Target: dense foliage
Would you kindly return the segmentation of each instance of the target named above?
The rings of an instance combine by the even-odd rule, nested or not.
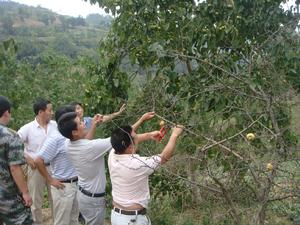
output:
[[[93,66],[97,67],[96,63],[99,59],[98,48],[98,43],[101,39],[108,31],[112,18],[111,16],[104,16],[97,14],[88,15],[86,19],[79,17],[77,18],[59,15],[49,10],[39,7],[31,7],[13,2],[9,1],[0,1],[0,74],[1,80],[0,84],[1,94],[9,97],[12,101],[14,105],[13,118],[11,125],[15,130],[33,118],[32,105],[36,98],[41,97],[47,98],[51,100],[55,108],[62,104],[70,103],[72,101],[84,101],[86,87],[89,86],[90,78],[89,73],[93,74],[92,69]],[[113,108],[114,110],[110,94],[108,94],[109,109],[104,109],[98,112],[108,111]],[[102,87],[103,92],[112,93],[108,86],[109,91]]]
[[[201,211],[203,221],[208,217],[211,223],[242,224],[264,224],[278,213],[278,204],[292,204],[294,209],[299,206],[299,152],[295,146],[298,139],[290,128],[291,116],[289,100],[299,89],[300,66],[299,62],[300,44],[299,34],[295,30],[299,20],[298,15],[283,9],[280,0],[237,0],[217,1],[213,0],[201,1],[157,1],[153,0],[135,1],[89,0],[93,3],[97,3],[116,16],[110,32],[102,45],[101,54],[105,56],[105,65],[99,65],[99,70],[109,71],[110,80],[115,79],[127,85],[127,79],[122,79],[125,71],[129,77],[132,73],[143,74],[144,85],[132,85],[129,92],[129,112],[133,114],[153,110],[170,124],[180,123],[186,126],[186,135],[181,141],[175,163],[164,169],[166,183],[162,180],[152,182],[155,191],[172,193],[170,199],[182,199],[178,207],[193,202],[188,209],[195,208]],[[159,145],[146,145],[145,155],[155,152]],[[128,58],[132,68],[138,69],[126,71],[122,70],[122,64]],[[299,220],[299,210],[292,210],[290,216],[293,221]],[[246,133],[253,133],[256,138],[252,141],[246,138]],[[201,210],[201,205],[211,202],[210,207]],[[91,88],[88,95],[93,96],[97,89]],[[150,123],[147,128],[157,129],[157,125]],[[178,188],[178,182],[184,182],[187,186]],[[183,199],[181,192],[192,197]],[[172,183],[178,189],[172,189],[168,182]],[[160,217],[155,223],[163,224]],[[153,210],[161,208],[155,204]],[[96,75],[94,79],[103,80]]]
[[[78,99],[82,99],[84,93],[78,91],[78,89],[84,89],[84,75],[82,67],[78,64],[71,63],[68,58],[61,56],[47,56],[41,57],[41,63],[37,65],[33,65],[25,61],[21,62],[16,59],[16,55],[17,45],[13,39],[10,39],[0,44],[0,69],[1,79],[0,86],[1,94],[6,96],[13,102],[13,119],[10,124],[15,130],[27,122],[31,121],[34,117],[32,106],[34,101],[39,97],[43,97],[51,100],[55,108],[62,104],[66,104]]]
[[[8,96],[14,103],[12,127],[16,128],[33,118],[31,106],[34,99],[39,96],[50,98],[55,106],[75,100],[83,101],[89,115],[97,112],[108,113],[115,111],[122,102],[127,101],[127,114],[102,129],[107,136],[112,126],[134,122],[138,116],[149,110],[155,110],[158,118],[150,121],[141,128],[140,132],[159,128],[158,120],[164,119],[169,126],[179,123],[185,125],[185,135],[180,139],[175,157],[164,167],[153,175],[151,181],[152,201],[150,213],[153,224],[190,224],[252,224],[299,224],[300,206],[299,189],[300,181],[298,136],[291,128],[293,98],[300,91],[300,45],[298,15],[291,10],[284,11],[279,0],[208,0],[204,1],[134,0],[89,0],[93,3],[97,3],[115,16],[110,32],[100,42],[97,60],[78,57],[78,45],[96,49],[95,40],[100,41],[99,35],[94,36],[93,31],[78,31],[89,23],[99,27],[106,26],[107,22],[99,22],[97,15],[90,15],[84,22],[81,17],[65,21],[71,18],[45,16],[42,27],[27,29],[23,26],[15,27],[21,20],[27,21],[26,11],[33,8],[18,9],[20,17],[2,17],[6,11],[0,6],[1,33],[0,60],[1,94]],[[147,143],[140,147],[142,154],[147,155],[160,152],[166,142],[167,138],[161,143]],[[12,33],[16,39],[7,39]],[[32,19],[39,14],[30,13]],[[43,9],[40,13],[49,13]]]

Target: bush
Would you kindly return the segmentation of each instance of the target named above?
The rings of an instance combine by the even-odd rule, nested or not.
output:
[[[154,224],[165,225],[176,224],[175,216],[176,212],[172,206],[174,203],[174,198],[168,194],[166,195],[157,195],[157,197],[156,198],[151,200],[149,212],[151,223]]]

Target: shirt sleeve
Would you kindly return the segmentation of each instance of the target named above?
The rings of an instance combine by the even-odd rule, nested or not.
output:
[[[110,140],[110,138],[105,138],[107,139],[96,139],[92,140],[92,145],[91,156],[93,159],[101,157],[112,148]]]
[[[92,126],[92,122],[93,118],[91,117],[84,117],[84,123],[86,127],[86,128],[88,131],[91,127]]]
[[[8,144],[8,153],[7,155],[8,159],[8,163],[10,166],[15,165],[20,165],[25,164],[25,160],[24,156],[23,145],[20,137],[15,132],[10,138]]]
[[[55,137],[50,136],[48,137],[47,137],[40,150],[38,153],[38,156],[42,158],[45,162],[50,162],[58,153],[59,147],[57,142],[55,138]]]
[[[21,127],[17,132],[21,139],[23,143],[26,142],[27,142],[27,136],[28,130],[28,126],[25,125]]]
[[[142,157],[134,155],[133,156],[131,156],[135,159],[133,160],[137,160],[140,168],[143,172],[144,174],[151,175],[156,170],[160,167],[161,163],[161,157],[160,155],[156,155],[149,157]]]

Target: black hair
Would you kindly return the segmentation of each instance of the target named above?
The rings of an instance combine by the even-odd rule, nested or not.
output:
[[[33,110],[35,114],[35,115],[39,115],[38,114],[40,110],[45,111],[47,109],[47,105],[52,103],[48,100],[44,100],[46,99],[38,98],[40,99],[37,99],[33,106]]]
[[[81,102],[76,101],[72,102],[69,104],[76,107],[76,105],[78,105],[82,107],[83,109],[83,104]]]
[[[5,112],[8,111],[10,114],[11,104],[7,98],[3,96],[0,96],[0,117],[2,117]]]
[[[133,141],[133,137],[131,136],[132,128],[131,126],[127,125],[126,126],[122,126],[117,128],[112,132],[111,137],[111,142],[112,146],[114,149],[116,154],[123,154],[127,148],[131,145]]]
[[[74,112],[67,112],[60,116],[59,120],[58,121],[58,129],[61,134],[65,137],[71,140],[73,140],[72,130],[77,130],[77,124],[75,121],[76,116],[77,118],[77,114]]]
[[[55,114],[55,118],[56,122],[58,122],[60,117],[64,114],[70,112],[75,112],[75,106],[71,105],[65,105],[60,107],[56,110]]]

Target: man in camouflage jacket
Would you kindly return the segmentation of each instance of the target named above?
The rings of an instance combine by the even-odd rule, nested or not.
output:
[[[4,97],[0,95],[0,224],[4,223],[7,225],[29,225],[33,223],[30,207],[32,203],[32,200],[29,194],[23,171],[20,165],[25,164],[22,141],[16,132],[6,127],[11,117],[10,110],[10,102]]]

